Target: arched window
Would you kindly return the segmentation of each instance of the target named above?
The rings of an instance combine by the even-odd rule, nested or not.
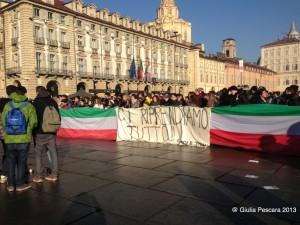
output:
[[[117,84],[115,88],[115,94],[117,95],[121,95],[122,91],[122,86],[119,84]]]
[[[82,90],[86,90],[86,84],[83,82],[81,82],[77,84],[77,91]]]
[[[144,92],[148,94],[151,92],[151,89],[149,85],[146,85],[144,89]]]

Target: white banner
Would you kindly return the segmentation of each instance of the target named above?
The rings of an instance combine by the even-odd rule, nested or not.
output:
[[[129,109],[119,108],[117,109],[118,129],[117,141],[142,141],[160,143],[166,143],[186,145],[197,146],[210,146],[210,126],[211,110],[210,108],[182,107],[150,107],[148,108]]]

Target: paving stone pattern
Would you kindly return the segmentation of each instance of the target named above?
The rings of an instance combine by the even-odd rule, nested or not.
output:
[[[32,184],[32,189],[23,193],[7,193],[5,185],[0,185],[0,225],[238,225],[293,225],[300,224],[300,158],[284,156],[262,154],[218,147],[197,148],[193,147],[137,142],[118,142],[58,139],[57,143],[58,147],[60,178],[56,183],[46,182],[39,184]],[[286,213],[258,212],[232,212],[233,206],[240,210],[248,210],[262,208],[276,208],[290,210]],[[31,149],[28,161],[29,167],[34,169],[35,162],[33,149]],[[43,156],[45,167],[49,167],[47,156]]]

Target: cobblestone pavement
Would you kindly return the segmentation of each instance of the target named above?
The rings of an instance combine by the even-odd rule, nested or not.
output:
[[[0,185],[0,225],[58,225],[62,224],[81,225],[135,225],[139,224],[152,225],[229,225],[233,224],[250,225],[266,224],[279,225],[291,224],[295,225],[300,223],[300,158],[292,157],[274,156],[217,147],[203,148],[170,145],[128,142],[115,142],[72,140],[58,140],[60,178],[58,183],[45,182],[41,184],[32,184],[33,188],[29,191],[22,193],[7,193],[4,185]],[[34,155],[32,150],[28,161],[30,168],[34,168]],[[270,210],[281,210],[281,212],[270,212]]]

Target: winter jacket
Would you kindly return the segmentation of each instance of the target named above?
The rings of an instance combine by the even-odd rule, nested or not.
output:
[[[22,143],[22,144],[26,143],[30,143],[32,139],[32,133],[33,129],[37,126],[37,117],[36,112],[33,105],[29,103],[20,111],[22,111],[27,121],[28,121],[27,126],[27,132],[26,134],[18,135],[10,135],[4,134],[4,138],[5,144],[18,144]],[[16,94],[15,92],[8,97],[12,100],[14,107],[18,107],[28,99],[25,96]],[[4,129],[5,131],[5,126],[6,116],[9,111],[10,111],[10,107],[9,104],[6,104],[3,110],[1,117],[2,123]]]
[[[35,134],[44,134],[42,127],[43,118],[44,112],[47,106],[53,106],[57,111],[59,114],[59,108],[57,103],[47,94],[48,95],[42,96],[37,96],[33,102],[33,105],[35,108],[37,115],[38,124],[35,130],[34,131]]]
[[[11,99],[5,98],[1,98],[0,101],[0,118],[1,116],[1,115],[5,106],[10,100]],[[4,136],[4,130],[2,125],[2,121],[0,119],[0,139],[2,140]]]

